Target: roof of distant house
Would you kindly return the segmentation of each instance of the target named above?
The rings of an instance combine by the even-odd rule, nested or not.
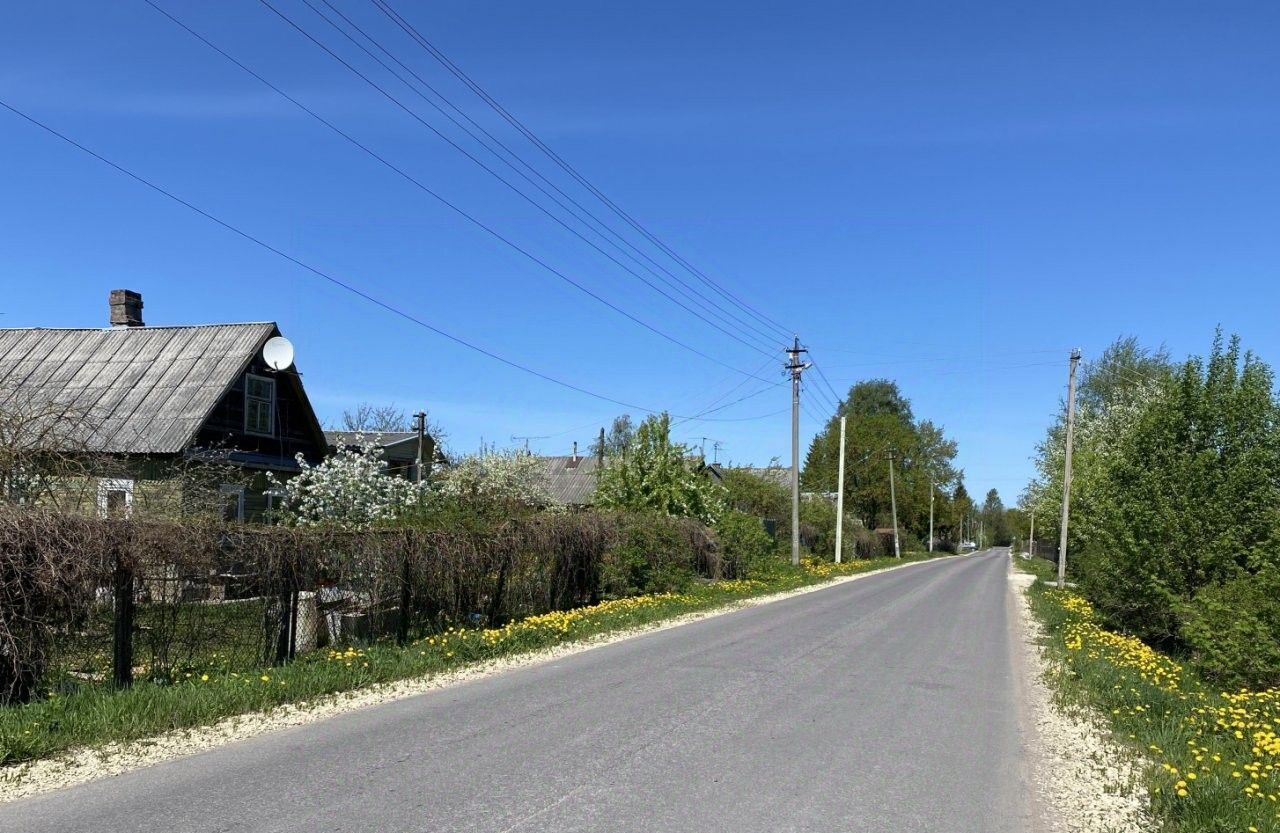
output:
[[[790,468],[778,466],[760,467],[743,466],[739,469],[762,479],[790,489],[792,481]]]
[[[334,450],[341,447],[354,448],[361,448],[362,444],[376,443],[377,447],[383,450],[385,458],[403,461],[416,459],[418,435],[416,431],[344,431],[326,430],[324,434],[327,442]],[[432,457],[431,464],[436,465],[449,463],[443,451],[428,433],[425,437],[427,446],[424,453]]]
[[[418,435],[416,431],[345,431],[325,430],[325,436],[327,441],[335,447],[340,445],[344,446],[359,447],[361,439],[365,442],[375,441],[379,447],[386,447],[400,444],[411,440],[416,441]]]
[[[570,506],[587,506],[592,504],[597,483],[596,474],[599,467],[599,461],[597,455],[565,455],[565,456],[538,457],[543,466],[543,483],[549,494],[556,502]]]
[[[280,333],[273,322],[187,326],[120,326],[103,329],[0,329],[0,408],[19,402],[52,403],[92,426],[92,433],[84,441],[89,450],[113,453],[163,454],[180,452],[191,444],[216,405],[260,351],[266,340]]]

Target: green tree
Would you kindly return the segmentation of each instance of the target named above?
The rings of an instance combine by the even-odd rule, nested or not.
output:
[[[808,491],[831,492],[836,490],[839,456],[839,417],[846,416],[845,510],[869,528],[891,525],[891,503],[888,453],[893,452],[900,526],[923,538],[927,534],[930,492],[935,486],[944,491],[960,478],[953,464],[957,448],[940,427],[928,420],[917,421],[907,400],[893,381],[873,380],[855,383],[834,417],[811,442],[801,477],[802,486]]]
[[[1163,348],[1155,350],[1144,348],[1132,337],[1121,337],[1108,346],[1097,360],[1086,364],[1081,373],[1078,394],[1076,443],[1073,453],[1072,517],[1069,547],[1074,552],[1092,533],[1089,522],[1095,515],[1090,508],[1099,493],[1102,458],[1133,411],[1155,395],[1160,385],[1172,378],[1175,368]],[[1025,494],[1021,507],[1036,514],[1037,540],[1043,542],[1043,552],[1055,551],[1059,528],[1064,464],[1066,404],[1063,400],[1057,418],[1038,447],[1035,459],[1038,477]]]
[[[606,458],[605,466],[599,470],[596,503],[597,507],[661,512],[670,515],[695,518],[707,524],[714,524],[725,508],[725,490],[703,473],[701,462],[693,459],[687,446],[672,442],[670,435],[670,416],[664,413],[646,418],[640,425],[631,441],[617,454]]]
[[[997,546],[1006,546],[1011,542],[1012,536],[1005,506],[996,489],[992,488],[987,494],[980,512],[980,519],[982,523],[985,539],[984,543]]]
[[[1098,609],[1113,622],[1153,642],[1186,643],[1207,632],[1203,626],[1184,632],[1185,622],[1203,623],[1199,605],[1223,608],[1223,594],[1214,590],[1280,567],[1280,417],[1270,367],[1242,349],[1237,337],[1225,343],[1219,332],[1207,360],[1192,357],[1176,370],[1161,371],[1162,354],[1144,353],[1123,342],[1111,355],[1119,366],[1155,362],[1141,378],[1113,372],[1081,410],[1074,459],[1069,568]],[[1055,526],[1061,494],[1061,441],[1057,425],[1040,448],[1041,480],[1034,486],[1038,538],[1047,543]],[[1081,388],[1093,388],[1091,371]]]
[[[1151,639],[1162,640],[1178,636],[1178,607],[1204,587],[1276,566],[1280,531],[1280,410],[1274,397],[1272,370],[1251,354],[1242,354],[1238,337],[1225,346],[1219,333],[1207,362],[1190,358],[1174,377],[1164,380],[1142,407],[1132,412],[1124,429],[1099,456],[1101,486],[1089,526],[1093,538],[1082,546],[1082,575],[1090,592],[1112,616]]]
[[[606,456],[615,456],[621,453],[634,439],[636,430],[631,417],[628,413],[614,418],[604,440],[604,446],[603,451]],[[600,439],[598,437],[590,446],[591,453],[597,455],[601,453]]]

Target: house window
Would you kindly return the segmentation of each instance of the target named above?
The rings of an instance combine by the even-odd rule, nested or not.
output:
[[[275,383],[273,379],[251,375],[247,375],[245,389],[245,433],[269,436],[274,436],[274,415]]]
[[[222,484],[219,489],[223,500],[223,521],[243,522],[244,516],[245,491],[243,486],[231,484]]]
[[[109,517],[124,518],[130,516],[133,501],[134,485],[133,479],[103,479],[98,482],[97,500],[99,516],[105,518]]]
[[[280,489],[270,489],[265,492],[266,512],[266,517],[270,522],[275,522],[276,518],[276,510],[282,505],[284,500],[287,496],[287,492]]]

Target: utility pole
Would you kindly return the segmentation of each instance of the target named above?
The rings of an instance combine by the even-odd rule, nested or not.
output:
[[[1028,540],[1028,554],[1033,557],[1035,556],[1034,547],[1035,540],[1034,535],[1035,511],[1033,506],[1030,517],[1030,528]]]
[[[792,489],[792,522],[791,527],[792,549],[792,564],[798,566],[800,561],[799,510],[799,427],[800,405],[800,386],[802,374],[811,364],[800,361],[800,355],[808,351],[800,347],[797,335],[793,341],[793,345],[786,350],[789,360],[785,368],[791,374],[792,386],[792,459],[791,469]]]
[[[840,432],[837,501],[837,511],[835,541],[835,563],[840,564],[842,560],[842,543],[843,519],[845,456],[846,432],[846,417],[841,415],[840,424]]]
[[[928,551],[932,553],[934,549],[934,505],[936,488],[936,484],[931,481],[930,490],[930,511]]]
[[[889,470],[891,490],[891,501],[893,525],[895,558],[901,557],[897,515],[896,508],[896,492],[894,476],[893,455],[892,449],[889,453]]]
[[[424,460],[425,428],[425,420],[427,416],[425,412],[419,412],[414,415],[415,419],[415,428],[417,432],[417,447],[415,473],[415,482],[420,484],[422,480]]]
[[[1067,425],[1064,471],[1062,512],[1060,528],[1058,571],[1058,589],[1064,589],[1065,583],[1070,493],[1072,477],[1072,460],[1075,408],[1076,384],[1076,370],[1081,357],[1080,349],[1072,349],[1070,357],[1069,374]]]

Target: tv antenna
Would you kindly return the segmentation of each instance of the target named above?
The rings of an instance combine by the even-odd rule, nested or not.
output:
[[[538,440],[549,439],[551,436],[523,436],[511,435],[511,442],[518,442],[523,441],[524,445],[525,454],[531,454],[529,444],[531,440]]]

